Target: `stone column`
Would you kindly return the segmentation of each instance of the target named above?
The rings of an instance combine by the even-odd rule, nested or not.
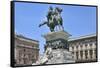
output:
[[[95,43],[92,43],[92,48],[95,49],[96,47]]]
[[[83,50],[83,61],[85,58],[85,50]]]
[[[15,56],[15,60],[19,60],[18,59],[17,56],[18,58],[18,54],[17,47],[15,47],[15,54],[14,52]],[[18,61],[16,61],[16,62],[17,62]]]
[[[90,51],[88,49],[88,56],[87,54],[89,60],[90,58]]]
[[[74,52],[74,58],[76,61],[76,52]]]
[[[73,50],[76,51],[77,51],[76,47],[75,45]]]
[[[79,50],[78,53],[78,59],[81,59],[80,52]]]
[[[93,55],[92,53],[92,59],[96,59],[96,56],[94,48],[92,51]]]
[[[90,46],[88,42],[87,46],[86,50],[87,48],[87,59],[90,59],[90,53],[89,49],[90,51]]]
[[[71,45],[69,48],[69,51],[73,52],[71,51],[73,51]]]

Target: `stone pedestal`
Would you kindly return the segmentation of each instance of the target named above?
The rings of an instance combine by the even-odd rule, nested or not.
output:
[[[51,47],[53,49],[59,49],[57,48],[64,49],[68,49],[68,41],[67,43],[68,37],[71,35],[64,31],[59,31],[57,32],[51,32],[45,35],[42,36],[46,39],[45,51],[47,47]]]
[[[44,57],[46,56],[46,59],[44,58],[44,60],[42,59],[44,62],[41,63],[45,64],[52,64],[65,63],[75,63],[74,56],[70,51],[69,53],[68,46],[68,41],[67,43],[68,37],[71,35],[64,31],[59,31],[57,32],[51,32],[47,34],[46,34],[42,36],[46,39],[45,52]]]

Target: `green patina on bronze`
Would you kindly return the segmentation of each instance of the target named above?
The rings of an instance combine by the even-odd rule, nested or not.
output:
[[[61,26],[62,30],[64,29],[63,26],[63,20],[61,16],[62,9],[58,7],[56,7],[53,11],[53,9],[50,5],[49,10],[46,17],[47,17],[47,21],[43,22],[44,23],[39,24],[39,28],[40,27],[44,25],[45,25],[46,23],[49,28],[51,32],[56,31],[54,30],[56,26],[59,26],[59,29]]]

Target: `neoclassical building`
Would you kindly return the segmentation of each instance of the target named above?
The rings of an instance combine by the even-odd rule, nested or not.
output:
[[[25,37],[21,35],[15,35],[15,50],[14,48],[15,52],[15,64],[16,66],[21,65],[32,65],[32,63],[34,63],[38,60],[39,52],[39,42],[36,40],[30,39]]]
[[[92,34],[90,35],[82,36],[77,38],[73,38],[68,40],[69,44],[69,51],[73,53],[71,54],[75,55],[73,56],[76,62],[86,62],[97,61],[97,38],[96,34]]]

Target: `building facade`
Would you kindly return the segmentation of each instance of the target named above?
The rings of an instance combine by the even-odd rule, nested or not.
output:
[[[39,52],[39,42],[37,40],[33,40],[20,35],[15,35],[15,50],[14,48],[15,52],[15,63],[16,67],[18,65],[32,65],[32,63],[34,63],[38,60]]]
[[[75,55],[73,56],[75,60],[77,63],[80,62],[88,62],[97,61],[97,38],[96,34],[92,34],[90,35],[82,36],[78,38],[69,39],[68,43],[69,41],[69,51],[73,53],[71,54]]]

